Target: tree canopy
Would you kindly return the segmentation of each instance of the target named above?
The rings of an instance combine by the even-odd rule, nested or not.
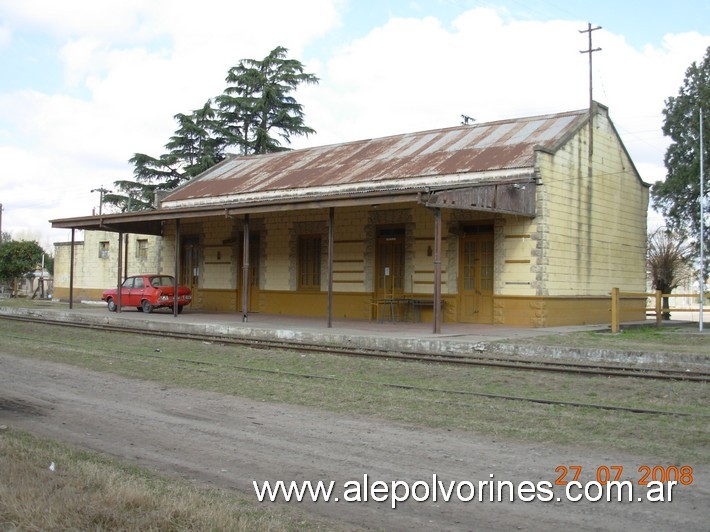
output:
[[[279,46],[273,50],[261,61],[246,59],[230,69],[226,80],[228,84],[223,93],[217,100],[225,129],[228,134],[228,145],[237,147],[243,155],[266,153],[287,150],[275,135],[280,137],[289,144],[292,136],[308,135],[316,132],[304,124],[304,115],[302,106],[290,94],[300,85],[304,83],[311,84],[319,81],[316,76],[304,72],[304,67],[300,62],[286,57],[287,49]]]
[[[34,271],[41,263],[44,252],[36,241],[18,241],[13,240],[0,243],[0,281],[6,283],[13,283],[23,276]]]
[[[157,157],[137,152],[129,161],[134,166],[134,179],[113,182],[118,191],[104,196],[104,201],[125,211],[143,210],[151,207],[155,191],[172,189],[223,160],[230,148],[242,155],[259,154],[287,150],[292,137],[316,133],[313,129],[305,125],[303,108],[292,95],[299,85],[318,83],[317,77],[304,71],[304,66],[298,61],[287,57],[287,49],[280,46],[275,48],[262,60],[244,59],[229,70],[226,79],[227,86],[222,94],[208,100],[202,107],[187,114],[178,113],[174,117],[178,124],[177,130],[165,145],[167,152]]]
[[[666,179],[655,183],[652,189],[653,204],[663,215],[669,228],[673,231],[690,235],[698,244],[700,228],[700,135],[699,112],[702,107],[704,113],[703,138],[705,146],[710,142],[710,47],[708,47],[703,60],[700,64],[693,62],[687,70],[683,84],[680,88],[677,96],[671,96],[665,101],[663,133],[673,141],[665,153]],[[708,170],[710,166],[707,155],[704,159],[704,192],[708,196]],[[710,204],[704,201],[704,216],[710,212]],[[710,235],[705,232],[706,246],[710,241]]]

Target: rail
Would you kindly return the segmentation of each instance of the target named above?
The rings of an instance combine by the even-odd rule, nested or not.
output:
[[[665,294],[658,290],[652,293],[640,292],[623,292],[618,288],[612,288],[611,295],[611,333],[619,333],[622,321],[621,317],[622,311],[621,304],[621,300],[626,299],[653,299],[653,306],[648,307],[645,303],[643,308],[626,308],[625,311],[639,310],[643,310],[646,315],[650,314],[655,316],[656,327],[662,327],[663,323],[663,312],[697,310],[677,307],[663,307],[663,299],[669,300],[672,298],[700,298],[700,293],[687,293]],[[704,307],[702,310],[710,312],[710,307]]]
[[[282,349],[312,353],[324,353],[335,355],[407,361],[422,363],[481,367],[514,370],[547,372],[588,376],[625,377],[660,380],[673,380],[710,383],[710,372],[703,369],[682,369],[663,367],[629,366],[621,364],[607,364],[599,362],[583,363],[574,361],[529,359],[482,354],[478,355],[451,353],[424,353],[415,351],[363,348],[304,343],[291,340],[276,339],[272,340],[234,337],[235,336],[148,330],[126,326],[70,321],[60,321],[39,316],[15,316],[0,314],[0,320],[16,321],[66,327],[71,327],[112,332],[155,336],[189,340],[208,341],[219,340],[220,343],[246,346],[259,349]]]

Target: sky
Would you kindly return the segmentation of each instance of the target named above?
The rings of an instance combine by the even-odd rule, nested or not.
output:
[[[0,0],[0,203],[2,207],[2,229],[16,239],[36,240],[50,253],[54,243],[70,240],[69,230],[52,229],[49,220],[98,213],[100,195],[96,190],[133,177],[129,160],[136,152],[159,156],[177,127],[173,115],[191,112],[224,91],[227,72],[243,58],[262,59],[276,46],[286,46],[290,58],[297,59],[321,82],[300,88],[294,96],[304,107],[305,123],[318,133],[293,140],[293,149],[459,125],[463,113],[481,122],[582,109],[588,105],[588,62],[586,29],[589,23],[602,28],[593,32],[593,77],[594,99],[609,107],[610,116],[644,181],[651,183],[665,178],[663,159],[669,141],[661,132],[666,99],[677,94],[690,64],[701,62],[710,43],[710,3],[705,0],[644,1],[510,0],[252,0],[62,0]],[[662,225],[662,217],[650,211],[649,226]]]

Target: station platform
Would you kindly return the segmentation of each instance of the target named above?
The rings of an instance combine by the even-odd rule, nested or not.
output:
[[[494,357],[575,361],[589,363],[698,366],[710,367],[710,353],[703,349],[701,353],[669,352],[612,349],[600,347],[571,346],[569,340],[557,342],[554,336],[578,332],[610,331],[610,324],[539,328],[455,323],[443,323],[439,334],[433,333],[433,324],[426,322],[337,319],[328,328],[326,318],[314,318],[258,313],[249,314],[247,322],[243,322],[241,313],[215,312],[187,309],[177,317],[169,310],[159,309],[149,314],[126,308],[121,313],[109,312],[104,302],[82,302],[69,309],[67,304],[48,301],[36,301],[26,305],[0,305],[0,316],[32,317],[62,323],[75,323],[91,325],[108,325],[150,332],[169,332],[207,336],[216,340],[223,338],[234,338],[258,341],[277,341],[286,343],[427,354],[447,354],[459,356]],[[688,327],[688,334],[697,334],[697,322],[674,320],[669,325]],[[655,326],[655,319],[643,322],[624,324],[624,328],[638,326]],[[534,338],[540,336],[554,337],[541,342],[533,342]]]
[[[66,305],[48,302],[30,307],[0,307],[0,314],[39,317],[59,322],[77,322],[87,324],[106,324],[150,331],[164,331],[188,333],[217,337],[232,337],[259,340],[276,340],[295,343],[340,346],[369,349],[429,353],[477,354],[490,350],[491,344],[516,345],[519,351],[529,338],[580,331],[609,330],[609,325],[598,325],[540,328],[454,323],[443,323],[439,334],[433,333],[433,324],[425,322],[336,319],[328,329],[326,318],[313,318],[257,313],[249,314],[247,322],[243,322],[241,313],[210,312],[187,309],[176,318],[169,310],[160,309],[148,314],[132,309],[124,309],[121,313],[109,312],[104,304],[80,304],[69,310]],[[513,354],[509,348],[505,354]]]

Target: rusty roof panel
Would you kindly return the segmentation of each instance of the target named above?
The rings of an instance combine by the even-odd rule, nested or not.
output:
[[[570,127],[570,126],[574,124],[575,116],[561,116],[558,120],[552,121],[547,121],[541,129],[538,135],[538,141],[541,145],[547,143],[563,136]]]
[[[490,146],[495,146],[498,141],[503,137],[512,129],[517,125],[514,123],[505,123],[507,124],[502,124],[497,127],[491,129],[489,133],[478,141],[474,146],[474,147],[478,149],[482,149],[486,148]]]
[[[535,147],[551,148],[586,121],[587,110],[571,112],[471,125],[399,135],[255,156],[232,156],[174,191],[163,202],[163,207],[182,206],[201,199],[217,200],[222,197],[234,199],[240,195],[322,187],[336,187],[344,185],[362,185],[419,177],[431,177],[434,186],[437,176],[478,173],[487,171],[532,168],[535,160]]]
[[[524,124],[523,124],[514,131],[512,135],[508,136],[504,143],[504,144],[509,145],[518,144],[528,138],[546,122],[543,120],[534,120]]]

